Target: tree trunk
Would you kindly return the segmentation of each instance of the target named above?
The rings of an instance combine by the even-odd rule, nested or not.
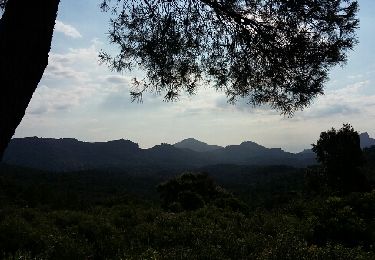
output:
[[[6,6],[4,14],[0,21],[0,162],[8,143],[9,143],[24,115],[27,107],[48,63],[48,56],[51,46],[52,36],[60,0],[9,0]]]

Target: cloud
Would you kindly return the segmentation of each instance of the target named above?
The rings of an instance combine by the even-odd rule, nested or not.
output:
[[[360,73],[361,74],[357,74],[349,75],[346,77],[349,79],[359,79],[364,78],[364,75]]]
[[[86,48],[70,48],[67,52],[63,53],[59,53],[51,52],[49,56],[49,64],[44,74],[44,79],[49,80],[53,80],[58,83],[62,80],[74,80],[87,83],[91,79],[95,79],[99,77],[102,73],[97,72],[102,69],[98,65],[98,53],[97,46],[94,44]]]
[[[47,112],[48,112],[48,107],[44,105],[39,105],[35,106],[35,105],[28,108],[28,113],[32,115],[41,115]]]
[[[106,110],[117,110],[117,111],[121,110],[125,110],[129,109],[131,105],[130,102],[130,97],[129,93],[120,93],[116,92],[118,93],[113,93],[108,95],[103,101],[100,107]]]
[[[32,115],[39,116],[43,114],[56,112],[68,110],[73,107],[78,105],[82,102],[80,101],[86,96],[82,93],[82,89],[78,88],[68,90],[64,89],[50,88],[44,85],[38,87],[27,110],[27,113]]]
[[[103,76],[100,78],[101,84],[105,85],[105,91],[111,94],[117,94],[122,95],[125,91],[130,99],[130,95],[129,95],[131,88],[132,83],[131,82],[131,77],[127,76],[119,75],[105,75],[107,76]]]
[[[366,87],[370,85],[370,81],[359,81],[342,88],[329,91],[324,95],[320,97],[308,108],[301,112],[297,112],[295,116],[295,120],[303,120],[325,118],[347,117],[357,115],[363,114],[367,114],[366,110],[373,109],[375,105],[375,96],[373,95],[366,94]]]
[[[233,104],[228,102],[228,98],[224,95],[221,96],[221,97],[216,100],[216,106],[218,109],[225,110],[229,112],[236,113],[241,112],[244,116],[248,115],[264,117],[265,116],[280,116],[281,114],[280,112],[270,108],[270,106],[266,104],[258,106],[255,106],[249,102],[246,98],[240,98]]]
[[[82,38],[82,36],[78,30],[74,27],[71,25],[65,24],[61,21],[57,20],[55,26],[55,31],[58,32],[62,33],[67,36],[73,38]]]
[[[60,63],[54,63],[49,65],[45,73],[45,75],[51,78],[62,79],[79,79],[85,76],[87,74],[78,71],[75,69],[71,67],[64,66]]]
[[[26,113],[33,117],[37,117],[46,116],[58,113],[64,113],[79,107],[83,109],[87,103],[94,103],[104,95],[111,92],[112,86],[108,86],[108,82],[104,81],[105,68],[98,66],[97,58],[98,52],[97,47],[94,43],[86,48],[71,48],[67,51],[62,53],[51,52],[49,56],[49,64],[47,67],[42,80],[33,96],[28,109]]]
[[[129,85],[131,81],[131,78],[129,77],[124,76],[120,75],[109,75],[105,77],[105,79],[108,83],[115,84],[125,84]]]
[[[319,118],[325,118],[335,116],[348,116],[361,113],[361,110],[357,107],[347,104],[343,103],[345,104],[327,104],[316,108],[311,111],[304,114],[304,118],[306,119]]]
[[[59,53],[51,52],[49,58],[49,65],[60,64],[64,66],[75,65],[80,65],[76,67],[78,67],[82,70],[87,71],[86,67],[82,67],[82,64],[86,66],[91,65],[90,70],[93,66],[98,68],[98,46],[93,42],[91,45],[85,48],[69,48],[67,52],[63,53]]]

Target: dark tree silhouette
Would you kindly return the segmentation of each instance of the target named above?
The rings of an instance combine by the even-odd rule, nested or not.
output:
[[[41,78],[48,63],[48,54],[50,50],[53,31],[58,8],[59,0],[5,0],[0,1],[0,7],[6,7],[0,22],[0,119],[0,161],[8,143],[22,119],[31,98]]]
[[[356,41],[354,33],[358,25],[356,15],[358,8],[358,1],[346,0],[342,1],[312,0],[198,0],[169,0],[165,1],[153,0],[102,0],[102,10],[109,10],[114,14],[109,35],[110,41],[119,47],[120,54],[112,56],[102,52],[100,56],[103,61],[108,63],[111,68],[118,71],[139,67],[147,72],[145,79],[134,80],[135,90],[131,93],[134,99],[141,98],[144,91],[149,90],[165,93],[165,100],[176,99],[182,90],[192,95],[201,83],[212,84],[216,89],[225,91],[230,102],[234,102],[239,98],[247,98],[249,103],[253,105],[265,104],[286,114],[290,114],[309,105],[312,99],[323,92],[323,86],[327,78],[327,73],[330,67],[345,62],[347,50],[352,48]]]
[[[170,101],[176,99],[182,90],[193,94],[199,84],[212,84],[216,88],[225,91],[232,103],[241,97],[247,97],[252,105],[267,104],[281,112],[289,114],[308,105],[315,96],[323,93],[323,85],[327,78],[327,73],[330,67],[345,62],[347,50],[352,48],[356,41],[354,32],[359,23],[356,17],[358,6],[357,0],[293,0],[232,0],[228,1],[214,0],[169,0],[165,1],[143,0],[101,0],[101,10],[110,10],[115,17],[111,20],[110,42],[119,46],[120,54],[113,57],[102,51],[100,58],[116,71],[138,67],[146,71],[146,79],[134,80],[135,89],[131,94],[134,99],[139,99],[144,91],[149,90],[166,93],[165,98]],[[1,84],[0,107],[0,158],[21,120],[46,67],[59,0],[0,0],[0,7],[5,10],[0,22],[0,74]]]
[[[360,146],[360,139],[358,134],[350,124],[344,124],[342,128],[338,130],[333,128],[320,134],[320,137],[316,144],[313,144],[312,150],[316,153],[318,162],[322,163],[323,170],[328,182],[331,187],[346,191],[356,190],[364,188],[365,184],[364,176],[360,173],[359,168],[364,162],[363,152]]]
[[[223,189],[216,185],[212,179],[206,174],[201,174],[185,173],[164,183],[160,184],[157,188],[161,198],[162,202],[162,206],[167,209],[176,210],[174,207],[178,204],[181,209],[188,210],[193,210],[204,206],[205,202],[211,201],[218,197],[222,196],[222,194],[226,194]]]
[[[209,178],[207,174],[200,174],[186,173],[180,176],[179,176],[159,185],[158,185],[157,189],[160,195],[162,202],[162,206],[165,208],[169,208],[173,207],[174,203],[181,203],[183,208],[190,209],[194,209],[194,205],[199,205],[196,207],[200,207],[204,205],[203,198],[207,198],[212,197],[217,194],[217,187],[211,178]]]
[[[0,11],[4,9],[7,2],[7,0],[0,0]]]
[[[247,212],[247,206],[240,200],[214,182],[214,180],[205,173],[190,173],[188,172],[171,179],[157,186],[157,189],[160,195],[162,206],[165,209],[176,212],[184,210],[195,210],[203,207],[206,205],[214,205],[220,208],[230,208],[236,211]]]

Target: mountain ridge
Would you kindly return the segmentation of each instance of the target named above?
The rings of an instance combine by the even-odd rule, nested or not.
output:
[[[216,146],[212,146],[194,139],[194,142],[200,145],[199,149],[195,146],[197,151],[176,145],[166,144],[162,144],[146,149],[141,149],[138,144],[131,141],[122,139],[105,142],[83,142],[73,138],[62,138],[58,139],[50,138],[27,137],[25,138],[16,138],[12,139],[4,155],[3,162],[10,164],[57,172],[62,171],[71,171],[95,169],[147,169],[154,168],[188,170],[209,165],[222,164],[253,165],[270,165],[283,164],[291,166],[302,167],[314,163],[314,157],[301,156],[297,154],[288,153],[279,148],[267,148],[251,141],[242,142],[240,145],[231,145],[224,147]],[[193,140],[189,139],[190,145]]]
[[[230,145],[223,147],[216,145],[211,145],[192,138],[185,139],[173,145],[163,143],[147,149],[140,148],[138,144],[129,140],[122,139],[103,142],[85,142],[72,138],[49,138],[27,137],[12,139],[4,155],[3,162],[10,164],[52,171],[71,171],[97,169],[152,169],[150,168],[188,170],[209,165],[225,164],[246,165],[283,165],[297,167],[305,167],[316,163],[315,154],[309,149],[296,153],[287,152],[279,148],[268,148],[251,141],[245,141],[238,145]],[[370,145],[373,139],[365,133],[361,137],[365,141],[360,144]]]

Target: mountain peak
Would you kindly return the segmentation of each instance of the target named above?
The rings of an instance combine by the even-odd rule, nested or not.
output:
[[[200,141],[194,138],[190,138],[192,137],[184,139],[183,140],[175,144],[188,143],[196,143],[203,144],[207,145],[207,143]]]
[[[216,150],[222,148],[221,146],[213,145],[208,145],[207,143],[197,140],[194,138],[187,138],[173,145],[177,148],[184,149],[189,149],[198,152],[206,152]]]
[[[374,145],[375,145],[375,139],[370,137],[368,133],[366,132],[359,134],[360,140],[360,144],[361,148],[365,148],[370,147]]]
[[[259,147],[264,147],[252,141],[245,141],[243,142],[239,145],[244,146],[253,146],[256,147],[254,146]]]

